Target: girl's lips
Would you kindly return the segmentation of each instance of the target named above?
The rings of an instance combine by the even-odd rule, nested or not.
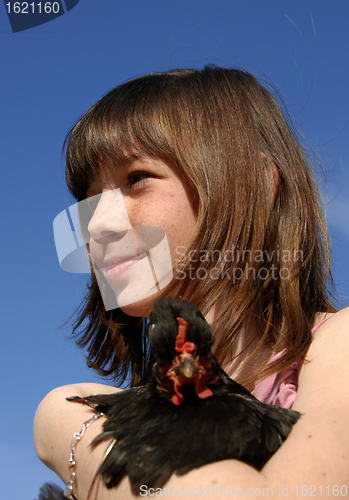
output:
[[[143,254],[136,257],[133,257],[129,259],[110,266],[105,266],[109,268],[108,269],[106,273],[106,278],[109,282],[118,278],[132,266],[137,262],[142,259],[147,255]]]

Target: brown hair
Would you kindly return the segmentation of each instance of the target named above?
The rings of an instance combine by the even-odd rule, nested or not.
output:
[[[190,299],[205,315],[221,297],[225,297],[212,331],[225,330],[215,351],[218,361],[225,360],[246,319],[253,317],[260,345],[248,360],[254,368],[241,382],[251,388],[257,377],[278,371],[305,355],[311,341],[311,330],[317,313],[334,311],[327,287],[329,272],[329,248],[327,228],[315,181],[307,158],[273,95],[248,73],[240,70],[208,66],[201,70],[177,70],[136,78],[113,89],[92,106],[67,135],[66,176],[69,189],[78,202],[85,198],[88,184],[105,164],[117,165],[128,157],[126,145],[134,151],[170,161],[196,194],[198,206],[197,231],[189,248],[183,250],[177,277],[162,294]],[[86,318],[88,323],[80,331],[78,344],[88,348],[90,364],[102,373],[123,381],[129,369],[134,383],[144,375],[147,363],[146,347],[140,319],[127,317],[121,310],[105,311],[95,278],[92,273],[92,283],[73,329],[76,334]],[[275,203],[271,210],[267,209],[268,188],[266,180],[266,166],[261,154],[279,167],[280,181]],[[260,359],[260,348],[264,345],[269,346],[271,353],[285,352],[276,363],[268,364],[268,359]]]

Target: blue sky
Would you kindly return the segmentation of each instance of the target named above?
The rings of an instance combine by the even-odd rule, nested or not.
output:
[[[333,241],[333,268],[339,298],[344,305],[349,305],[349,265],[347,259],[349,240],[349,102],[348,30],[349,6],[346,0],[182,0],[171,1],[142,0],[81,0],[70,12],[48,23],[22,32],[12,33],[5,7],[0,7],[0,66],[1,70],[0,123],[2,193],[1,198],[1,272],[2,288],[1,381],[5,397],[0,416],[0,466],[2,473],[1,497],[22,500],[35,498],[40,484],[55,477],[37,458],[33,447],[31,429],[35,410],[43,396],[56,386],[77,382],[97,381],[97,377],[85,367],[84,356],[69,339],[69,324],[64,326],[82,299],[86,276],[66,274],[60,269],[54,245],[52,223],[55,216],[74,202],[66,190],[61,150],[65,135],[77,118],[108,90],[127,79],[146,73],[178,67],[200,67],[208,63],[245,68],[263,80],[272,83],[281,94],[297,127],[323,164],[327,177],[326,209]]]

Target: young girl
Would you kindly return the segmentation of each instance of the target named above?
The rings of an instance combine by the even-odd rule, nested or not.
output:
[[[202,70],[178,70],[145,76],[120,85],[101,98],[75,125],[68,136],[66,172],[68,187],[78,202],[88,199],[100,201],[82,225],[89,236],[92,282],[74,329],[79,345],[88,348],[90,365],[103,375],[111,375],[121,383],[130,373],[133,385],[144,376],[148,361],[142,321],[151,312],[151,303],[160,296],[182,297],[191,301],[201,310],[212,327],[215,354],[228,375],[244,385],[263,401],[299,411],[303,415],[286,441],[260,472],[238,461],[228,460],[205,466],[181,477],[173,476],[163,494],[216,496],[229,494],[237,496],[346,496],[349,477],[349,440],[346,417],[349,413],[347,382],[349,378],[349,309],[336,312],[326,289],[329,276],[329,249],[327,229],[313,176],[306,156],[272,95],[249,74],[240,70],[206,67]],[[68,462],[71,438],[94,413],[89,407],[65,401],[68,396],[115,392],[115,387],[89,383],[62,387],[51,392],[40,404],[34,420],[34,440],[39,457],[67,483],[69,477]],[[135,271],[141,253],[118,255],[117,249],[131,231],[137,236],[136,227],[160,227],[166,235],[172,262],[173,278],[166,287],[155,286],[152,294],[139,296],[135,292]],[[77,447],[73,494],[80,500],[85,500],[108,444],[91,449],[89,444],[102,430],[103,417],[91,423]],[[132,497],[126,477],[116,489],[107,490],[102,481],[96,481],[90,497],[101,499]],[[113,292],[119,306],[109,310],[105,303],[105,288]],[[119,217],[120,205],[126,214],[127,224]],[[134,300],[123,300],[127,290]]]

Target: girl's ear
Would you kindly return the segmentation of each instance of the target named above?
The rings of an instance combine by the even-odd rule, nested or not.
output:
[[[272,205],[275,203],[279,187],[280,178],[280,174],[279,169],[275,162],[268,156],[264,153],[260,153],[265,167],[265,172],[267,184],[268,191],[270,194],[270,202]]]

